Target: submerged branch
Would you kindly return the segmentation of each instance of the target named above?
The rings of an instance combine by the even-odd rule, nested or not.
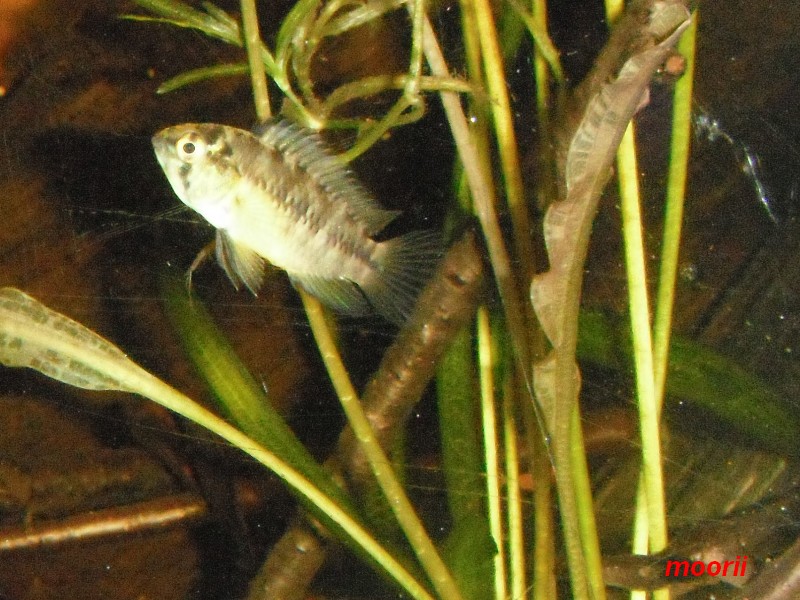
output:
[[[379,368],[366,387],[362,395],[364,410],[382,447],[388,448],[403,426],[433,375],[442,356],[457,333],[469,322],[476,308],[483,281],[483,267],[474,235],[468,233],[451,247],[430,283],[424,290],[408,323],[385,354]],[[311,537],[309,524],[303,520],[290,528],[274,548],[257,579],[257,589],[251,589],[249,600],[274,597],[280,590],[283,594],[288,581],[294,584],[291,598],[304,596],[294,594],[310,582],[325,553],[323,534],[318,531]],[[363,489],[372,481],[369,467],[349,426],[341,434],[335,455],[327,464],[340,473],[344,472],[351,485]],[[263,574],[279,572],[285,576],[272,581]]]
[[[367,385],[362,395],[365,412],[381,444],[388,448],[433,376],[442,356],[453,338],[473,315],[482,285],[482,264],[474,236],[469,234],[453,245],[433,279],[421,294],[415,311],[408,323],[385,354],[379,368]],[[363,481],[368,470],[349,427],[340,436],[336,454],[338,462],[344,467],[351,481]]]

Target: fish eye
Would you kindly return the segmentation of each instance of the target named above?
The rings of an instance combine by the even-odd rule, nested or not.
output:
[[[175,146],[178,157],[182,160],[188,162],[192,162],[199,159],[205,154],[206,148],[206,143],[198,133],[194,132],[190,132],[181,137],[177,142]]]

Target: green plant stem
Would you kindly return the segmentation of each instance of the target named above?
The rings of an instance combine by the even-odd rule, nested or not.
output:
[[[414,510],[400,483],[396,478],[390,463],[377,440],[370,424],[363,411],[335,344],[331,331],[326,322],[322,307],[318,301],[303,290],[299,291],[319,350],[338,397],[356,438],[369,462],[372,470],[399,523],[438,594],[444,600],[461,600],[461,593]]]
[[[411,103],[420,103],[419,90],[419,82],[422,75],[422,68],[424,56],[422,48],[422,40],[425,15],[425,0],[412,0],[408,5],[411,12],[412,25],[410,59],[408,74],[409,75],[405,91],[407,101]]]
[[[533,258],[530,221],[523,186],[517,151],[518,147],[514,130],[512,114],[505,75],[505,67],[497,37],[497,32],[491,7],[488,0],[475,0],[474,5],[484,71],[497,142],[497,148],[504,180],[505,192],[511,218],[517,259],[521,263],[522,281],[529,281],[533,274]]]
[[[557,49],[550,38],[547,27],[546,6],[545,0],[533,0],[533,12],[529,14],[519,0],[510,0],[510,3],[530,33],[535,45],[535,55],[544,67],[545,70],[549,69],[558,84],[564,84],[564,77]],[[547,81],[548,77],[540,78],[540,73],[537,67],[537,81]]]
[[[555,525],[553,513],[553,498],[551,481],[552,477],[552,466],[545,442],[530,411],[524,412],[526,434],[528,445],[533,451],[532,470],[534,485],[534,521],[535,532],[534,553],[532,558],[533,570],[533,600],[550,600],[556,597],[555,560]]]
[[[636,515],[647,514],[647,545],[653,553],[662,549],[667,545],[667,533],[660,437],[660,409],[656,395],[649,306],[639,199],[634,129],[631,122],[623,137],[617,155],[619,185],[621,201],[632,334],[642,446],[643,468],[637,502],[646,499],[646,512],[637,508]],[[613,23],[622,11],[624,3],[620,0],[605,0],[608,22]],[[634,544],[644,543],[645,535],[634,533]],[[647,548],[634,545],[633,552],[646,554]],[[668,600],[669,592],[665,589],[659,596],[660,600]],[[638,592],[632,592],[632,598],[637,598]]]
[[[570,578],[573,600],[590,600],[585,548],[587,542],[581,537],[579,504],[577,498],[575,476],[573,469],[574,456],[576,452],[582,452],[583,448],[573,448],[573,442],[580,439],[573,431],[573,425],[580,424],[580,418],[573,415],[579,413],[579,405],[574,400],[577,396],[577,367],[574,362],[568,360],[563,350],[557,355],[556,380],[557,389],[555,397],[567,414],[554,419],[552,431],[555,477],[565,549]]]
[[[505,484],[508,521],[508,556],[510,591],[510,598],[525,598],[527,593],[527,584],[522,505],[520,482],[519,445],[514,408],[514,402],[518,397],[514,386],[513,371],[508,371],[504,375],[502,414],[506,485]]]
[[[481,400],[481,425],[485,460],[487,504],[489,528],[497,549],[494,559],[494,592],[496,600],[503,600],[507,597],[505,555],[505,540],[502,515],[499,455],[498,451],[500,446],[495,413],[495,361],[489,315],[486,305],[478,308],[477,323],[478,352]]]
[[[612,24],[615,23],[618,18],[621,14],[624,8],[625,0],[605,0],[605,9],[607,21]]]
[[[617,157],[619,175],[622,219],[625,242],[625,253],[636,377],[637,399],[639,409],[643,462],[643,480],[647,505],[648,547],[651,552],[658,552],[667,545],[666,513],[664,495],[659,422],[660,412],[656,401],[647,281],[638,188],[638,169],[636,159],[633,124],[630,124],[621,142]],[[633,548],[635,553],[646,553],[648,548]]]
[[[246,48],[256,111],[259,121],[263,122],[271,116],[265,69],[262,57],[262,45],[259,28],[255,0],[241,0],[241,7],[244,39]]]
[[[526,428],[530,430],[527,436],[532,457],[531,465],[535,483],[534,496],[534,516],[535,522],[534,551],[533,596],[534,600],[548,600],[556,596],[555,569],[555,529],[552,488],[550,472],[551,466],[547,449],[541,436],[532,423],[526,422]],[[546,162],[551,155],[548,149],[551,134],[550,95],[551,73],[545,53],[546,49],[537,43],[534,47],[534,78],[536,89],[536,102],[537,120],[541,138],[539,157],[539,162],[545,169],[549,166]],[[527,25],[535,41],[541,39],[534,32],[543,32],[549,38],[547,23],[547,0],[531,0],[531,23]],[[557,66],[559,71],[552,70],[558,81],[564,79],[557,52],[549,66]],[[550,201],[547,184],[538,184],[540,201]],[[547,181],[546,175],[541,181]]]
[[[591,483],[589,474],[580,415],[580,406],[576,404],[572,417],[570,448],[571,448],[571,458],[569,467],[573,473],[573,484],[575,491],[577,510],[578,524],[583,547],[587,581],[591,595],[596,600],[603,600],[606,596],[602,568],[602,560],[592,498]]]
[[[536,86],[536,97],[537,115],[540,125],[549,125],[550,118],[549,111],[550,81],[547,58],[543,53],[540,47],[537,45],[534,50],[534,74]],[[532,5],[532,21],[535,27],[547,32],[547,5],[546,0],[533,0]],[[556,54],[556,62],[559,58]],[[560,62],[555,63],[560,66]],[[549,128],[544,130],[549,131]]]
[[[364,135],[360,136],[357,142],[345,152],[340,155],[340,159],[345,162],[349,162],[362,154],[367,150],[385,134],[392,126],[396,125],[398,120],[409,107],[415,105],[407,101],[405,95],[398,101],[392,107],[379,122],[371,126]]]
[[[384,74],[365,77],[356,81],[345,83],[338,87],[326,97],[322,104],[322,114],[327,116],[333,113],[335,109],[351,101],[358,99],[376,95],[387,90],[398,89],[405,89],[408,84],[409,74]],[[418,88],[422,91],[438,91],[442,89],[462,93],[470,93],[474,90],[470,84],[462,79],[452,78],[441,78],[426,76],[421,76],[418,81]]]
[[[675,282],[677,275],[685,193],[692,132],[691,109],[695,60],[695,44],[697,28],[698,11],[695,11],[690,25],[680,39],[677,50],[686,60],[686,70],[675,86],[673,98],[673,116],[671,149],[667,185],[665,218],[656,313],[654,324],[654,365],[656,396],[660,408],[663,399],[668,367],[671,326],[674,301]]]
[[[223,77],[245,75],[249,73],[249,66],[244,63],[239,64],[223,64],[195,69],[182,73],[162,83],[156,90],[156,94],[165,94],[174,91],[183,87],[207,80]]]
[[[476,8],[474,3],[468,0],[461,0],[460,4],[463,41],[465,57],[465,63],[467,67],[467,72],[472,82],[483,82],[480,42],[477,24]]]
[[[671,327],[679,254],[691,136],[691,109],[697,21],[696,11],[691,24],[679,41],[678,50],[686,59],[686,70],[676,85],[673,100],[673,115],[671,151],[668,175],[665,217],[654,332],[653,364],[654,376],[654,398],[656,419],[660,420],[668,370]],[[637,493],[637,509],[634,523],[633,552],[647,550],[650,534],[648,525],[651,520],[648,510],[641,508],[646,498],[644,481],[640,479],[640,484]],[[669,590],[658,590],[653,595],[658,600],[669,600]]]
[[[480,223],[487,246],[490,260],[502,302],[508,330],[517,363],[523,376],[529,397],[533,398],[530,375],[530,363],[523,314],[508,252],[505,246],[496,213],[494,192],[479,158],[479,153],[462,108],[459,96],[453,92],[441,91],[440,95],[464,170],[473,200],[476,214]],[[432,26],[426,16],[423,34],[423,47],[430,69],[434,76],[449,77],[449,72]]]
[[[481,56],[480,38],[476,21],[476,12],[475,3],[470,0],[460,0],[462,32],[465,60],[467,71],[471,85],[481,90],[484,86],[483,68]],[[484,115],[488,115],[487,100],[485,94],[473,94],[468,99],[468,109],[470,114],[475,117],[472,129],[479,160],[486,170],[490,169],[490,142],[488,124]],[[467,213],[473,212],[470,195],[467,191],[466,173],[462,170],[460,174],[459,190],[459,200]]]

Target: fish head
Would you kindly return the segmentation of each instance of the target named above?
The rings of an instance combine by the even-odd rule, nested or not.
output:
[[[226,131],[226,126],[211,124],[183,124],[163,129],[153,136],[152,141],[157,159],[173,189],[182,202],[196,211],[217,228],[226,229],[232,220],[237,188],[240,177]]]

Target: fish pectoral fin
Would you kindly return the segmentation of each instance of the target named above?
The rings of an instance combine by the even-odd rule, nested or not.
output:
[[[364,315],[371,313],[371,305],[357,284],[347,279],[329,279],[312,276],[301,276],[289,273],[289,277],[293,284],[300,287],[317,298],[327,306],[338,312],[354,315]]]
[[[263,281],[266,267],[265,260],[254,251],[232,240],[224,230],[217,230],[216,245],[216,259],[238,291],[243,283],[255,296]]]

